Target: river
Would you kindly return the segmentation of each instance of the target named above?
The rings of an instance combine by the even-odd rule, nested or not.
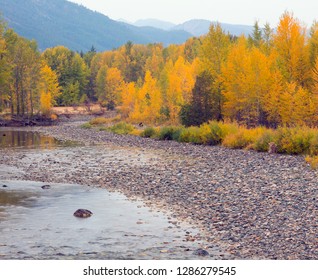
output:
[[[203,242],[191,240],[190,237],[201,233],[189,224],[174,221],[168,213],[164,213],[153,207],[146,207],[142,201],[129,199],[124,195],[118,192],[110,192],[105,189],[75,184],[62,184],[15,180],[4,180],[10,172],[15,175],[26,172],[11,166],[1,165],[0,176],[0,259],[194,259],[203,258],[194,254],[196,250],[204,246]],[[63,142],[47,136],[34,132],[2,130],[0,134],[0,149],[5,149],[9,152],[13,152],[17,149],[22,150],[25,155],[47,153],[51,150],[57,150],[61,153],[66,153],[79,145],[73,142]],[[88,209],[94,213],[90,218],[77,218],[72,214],[79,208]],[[50,185],[46,188],[41,188],[45,185]],[[36,164],[34,161],[28,164]]]

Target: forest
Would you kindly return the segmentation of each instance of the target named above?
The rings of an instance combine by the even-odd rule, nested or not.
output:
[[[36,42],[27,40],[19,36],[12,30],[7,28],[4,22],[0,22],[0,114],[23,117],[40,114],[51,117],[50,109],[54,106],[72,106],[95,103],[99,103],[109,110],[117,110],[123,120],[133,123],[143,123],[151,125],[200,125],[210,120],[235,122],[248,127],[264,126],[271,127],[305,125],[314,128],[318,123],[318,23],[314,22],[309,31],[292,13],[284,12],[275,31],[267,24],[262,28],[256,21],[253,33],[248,37],[236,37],[224,32],[219,24],[211,25],[208,35],[197,38],[192,38],[181,45],[171,45],[165,48],[160,44],[139,45],[129,42],[117,49],[97,53],[93,45],[89,52],[75,52],[63,46],[59,46],[39,52]]]

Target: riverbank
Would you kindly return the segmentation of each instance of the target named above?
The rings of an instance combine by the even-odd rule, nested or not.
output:
[[[317,239],[318,211],[317,200],[318,194],[317,171],[311,170],[301,157],[261,153],[242,150],[233,150],[221,147],[198,146],[167,141],[159,141],[137,137],[116,135],[105,131],[87,130],[71,123],[52,127],[37,127],[32,129],[65,140],[74,140],[82,142],[85,146],[70,148],[68,154],[59,150],[48,150],[41,153],[7,150],[0,151],[0,163],[25,171],[17,175],[8,174],[6,179],[19,179],[37,181],[49,181],[59,183],[74,183],[105,187],[109,190],[119,191],[130,197],[141,198],[149,203],[170,211],[180,220],[188,220],[197,225],[205,232],[207,241],[212,245],[218,245],[231,255],[223,258],[248,259],[318,259]],[[188,237],[197,239],[201,236]]]

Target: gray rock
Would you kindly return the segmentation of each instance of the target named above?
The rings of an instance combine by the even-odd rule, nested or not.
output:
[[[92,216],[93,213],[89,210],[85,209],[79,209],[75,211],[73,215],[76,217],[81,218],[87,218],[91,216]]]
[[[194,255],[206,257],[207,256],[209,256],[209,254],[206,250],[202,249],[196,249],[198,250],[194,251]]]

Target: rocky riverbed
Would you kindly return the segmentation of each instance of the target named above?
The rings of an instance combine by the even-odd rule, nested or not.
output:
[[[67,149],[48,149],[41,152],[9,149],[0,150],[0,165],[10,168],[7,172],[0,172],[1,178],[11,180],[27,180],[47,182],[81,184],[104,187],[111,191],[119,191],[131,198],[142,198],[146,203],[168,211],[179,221],[188,221],[202,230],[202,235],[187,236],[188,241],[203,239],[212,246],[216,245],[226,252],[225,259],[318,259],[318,172],[310,169],[301,156],[272,155],[241,150],[232,150],[221,147],[209,147],[178,143],[170,141],[165,142],[131,136],[121,136],[102,131],[81,128],[77,125],[70,123],[53,127],[37,127],[32,129],[51,135],[62,140],[73,140],[81,142],[83,146],[77,146]]]

